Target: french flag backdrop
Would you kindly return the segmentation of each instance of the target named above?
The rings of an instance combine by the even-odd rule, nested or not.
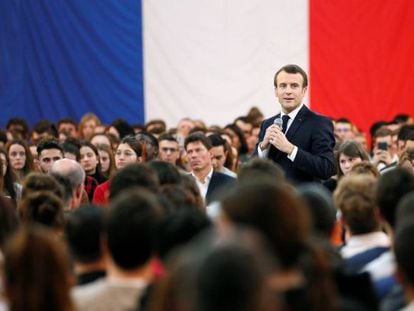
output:
[[[202,119],[208,124],[224,125],[240,115],[245,115],[250,107],[257,106],[267,117],[281,110],[274,97],[273,76],[278,68],[289,63],[297,63],[310,73],[310,88],[306,102],[312,109],[333,118],[348,117],[361,129],[367,131],[373,122],[381,119],[390,120],[398,113],[414,113],[414,1],[408,0],[259,0],[224,0],[220,1],[198,0],[102,0],[98,1],[70,0],[45,0],[41,1],[1,0],[0,8],[0,126],[4,127],[10,117],[19,116],[27,119],[31,125],[43,118],[55,121],[63,117],[71,117],[77,120],[87,111],[95,112],[106,124],[121,116],[132,123],[142,123],[154,118],[162,118],[172,127],[183,117]]]

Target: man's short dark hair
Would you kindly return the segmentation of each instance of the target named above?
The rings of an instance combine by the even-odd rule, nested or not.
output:
[[[403,141],[414,140],[414,124],[409,124],[411,125],[403,125],[400,129],[398,135],[398,140]]]
[[[169,141],[178,143],[177,139],[171,134],[169,133],[165,133],[161,134],[158,138],[158,142],[165,141],[163,140],[168,141]]]
[[[209,141],[210,140],[212,147],[222,146],[224,147],[226,143],[226,140],[222,138],[220,134],[212,134],[208,136]]]
[[[28,133],[29,129],[28,125],[25,119],[17,117],[13,117],[8,120],[6,127],[7,130],[10,130],[10,127],[14,125],[19,125],[21,128],[20,134],[21,134],[23,138],[26,138]]]
[[[101,258],[102,254],[101,243],[101,235],[103,231],[103,209],[93,205],[87,205],[79,208],[70,213],[67,219],[65,228],[66,238],[71,252],[75,260],[77,260],[83,263],[88,263],[96,261]]]
[[[275,182],[285,182],[285,175],[283,169],[276,163],[269,159],[256,157],[243,164],[239,171],[238,176],[238,182],[248,182],[252,180],[256,180],[265,179],[271,180]]]
[[[377,203],[384,218],[391,226],[393,229],[395,226],[396,207],[399,201],[405,194],[414,190],[414,174],[406,169],[402,168],[396,168],[392,170],[387,172],[380,176],[378,183],[377,190]]]
[[[120,170],[116,172],[110,183],[110,199],[112,200],[122,192],[129,188],[136,186],[142,187],[148,189],[153,192],[157,192],[158,190],[159,182],[158,177],[155,171],[147,165],[143,164],[133,163],[134,164],[129,164]]]
[[[63,156],[63,149],[61,145],[56,139],[52,138],[46,138],[42,140],[41,140],[38,145],[37,147],[37,151],[39,158],[43,150],[56,149],[60,150],[62,154],[62,158]]]
[[[187,136],[184,143],[185,148],[186,150],[189,143],[199,142],[203,144],[207,149],[208,150],[210,150],[212,147],[210,140],[206,137],[204,133],[200,132],[194,132]]]
[[[155,252],[156,246],[156,233],[160,222],[162,218],[162,212],[161,208],[158,204],[155,195],[147,190],[140,188],[131,188],[122,193],[111,203],[105,224],[105,231],[107,238],[109,252],[116,265],[126,270],[130,270],[138,268],[148,262],[148,261]]]
[[[76,129],[78,128],[78,124],[77,123],[74,119],[66,117],[67,118],[63,118],[59,120],[57,124],[57,128],[59,129],[60,125],[63,124],[70,124],[74,125]]]
[[[299,73],[303,78],[303,82],[302,87],[307,87],[308,85],[308,78],[306,73],[302,68],[295,64],[288,64],[279,69],[276,73],[274,77],[274,86],[277,87],[277,78],[279,74],[279,73],[284,72],[291,74],[294,74]]]
[[[168,184],[178,184],[180,183],[182,179],[181,175],[176,166],[168,162],[164,161],[150,161],[148,164],[149,167],[154,170],[158,177],[160,186],[161,185]]]

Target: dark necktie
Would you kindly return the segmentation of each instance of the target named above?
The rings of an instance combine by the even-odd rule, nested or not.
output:
[[[283,115],[282,118],[283,123],[282,124],[282,129],[283,133],[286,133],[286,129],[287,129],[288,122],[290,118],[288,115]]]

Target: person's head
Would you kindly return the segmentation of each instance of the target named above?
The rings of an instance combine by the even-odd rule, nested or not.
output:
[[[81,203],[82,196],[84,188],[85,172],[81,165],[77,162],[73,160],[69,159],[61,159],[53,163],[50,170],[50,174],[53,176],[62,184],[65,189],[66,194],[65,195],[68,200],[70,196],[70,199],[67,203],[65,207],[72,209],[78,207]]]
[[[250,160],[242,165],[238,173],[238,180],[240,183],[263,179],[271,180],[275,182],[285,182],[285,174],[282,168],[277,164],[270,159],[264,158],[255,157]]]
[[[396,142],[394,142],[393,137],[393,132],[385,126],[381,127],[376,131],[373,139],[375,143],[374,146],[374,150],[377,149],[381,149],[379,144],[385,144],[386,146],[386,150],[392,154],[392,155],[396,153],[397,149]]]
[[[97,116],[95,114],[91,113],[88,113],[84,114],[79,123],[79,137],[84,139],[88,139],[93,135],[95,127],[96,127],[101,124],[101,122]]]
[[[11,134],[13,138],[20,139],[26,139],[28,135],[29,129],[27,122],[22,118],[15,117],[10,119],[9,119],[6,126],[7,131]]]
[[[112,263],[118,268],[124,271],[131,271],[142,267],[146,265],[155,253],[156,247],[156,233],[162,217],[162,210],[158,203],[154,194],[147,190],[140,188],[132,188],[119,195],[116,199],[111,202],[107,215],[105,223],[105,233],[107,246]]]
[[[314,232],[323,236],[329,239],[331,235],[335,225],[336,217],[336,211],[332,197],[331,193],[323,186],[321,184],[313,183],[311,184],[304,184],[298,186],[298,191],[300,196],[307,204],[307,206],[309,209],[312,221],[312,227]]]
[[[356,235],[370,233],[379,230],[380,226],[379,213],[376,203],[376,190],[377,182],[374,177],[366,175],[352,175],[341,179],[334,193],[334,197],[335,203],[341,212],[345,224],[349,229],[352,234]]]
[[[90,175],[94,175],[96,173],[100,173],[100,161],[98,149],[91,142],[84,140],[82,142],[81,140],[80,155],[80,162],[86,173],[86,174]]]
[[[63,118],[59,120],[57,125],[57,129],[59,133],[66,133],[64,134],[70,137],[78,137],[78,129],[76,121],[71,118]]]
[[[381,175],[375,165],[368,161],[363,161],[354,165],[353,165],[349,173],[349,175],[369,175],[375,178],[377,178]]]
[[[64,221],[63,201],[58,196],[50,191],[37,191],[29,194],[23,198],[19,203],[19,207],[18,207],[20,218],[23,223],[28,225],[39,224],[59,232],[63,231]]]
[[[396,219],[396,227],[400,226],[401,224],[409,219],[414,219],[414,191],[411,191],[402,197],[398,203],[396,210],[395,221]]]
[[[145,164],[131,163],[116,172],[111,181],[109,191],[109,196],[110,200],[112,200],[121,193],[125,191],[129,188],[138,186],[149,190],[153,192],[157,192],[159,185],[159,181],[158,177],[156,173],[149,165]]]
[[[146,123],[145,127],[145,131],[157,136],[165,132],[166,132],[167,129],[165,121],[161,119],[153,119]]]
[[[406,125],[402,126],[398,134],[397,141],[397,147],[399,156],[401,156],[406,150],[410,148],[414,148],[414,124],[409,124],[411,125]]]
[[[178,160],[180,159],[180,147],[178,142],[174,136],[170,134],[166,133],[160,135],[158,139],[159,145],[159,149],[158,156],[160,160],[168,162],[174,165],[176,165]]]
[[[121,118],[118,118],[112,122],[108,129],[108,133],[110,133],[114,135],[119,139],[121,139],[127,136],[134,135],[134,131],[132,127],[128,122]]]
[[[19,140],[13,140],[8,143],[6,147],[8,152],[9,162],[9,167],[16,171],[20,171],[24,173],[24,174],[28,174],[30,171],[34,170],[33,158],[28,145],[26,141],[17,139]]]
[[[115,159],[115,165],[118,170],[124,167],[129,164],[142,162],[142,147],[140,143],[132,136],[128,136],[123,138],[120,142],[114,155]]]
[[[394,117],[393,121],[403,125],[407,124],[411,124],[413,123],[413,119],[412,118],[409,114],[401,113],[402,114],[398,114]]]
[[[354,165],[363,161],[369,161],[369,155],[360,144],[352,140],[348,140],[350,141],[346,141],[339,146],[335,156],[338,169],[338,177],[340,177],[348,175]]]
[[[215,170],[220,171],[222,171],[227,159],[228,153],[228,152],[226,148],[227,141],[221,137],[220,134],[213,134],[208,136],[209,141],[210,140],[212,147],[210,148],[210,152],[211,152],[213,157],[212,160],[212,164]]]
[[[101,168],[101,172],[107,177],[111,177],[116,170],[115,165],[115,160],[113,152],[109,145],[103,144],[104,145],[98,144],[97,147],[99,155],[100,162]]]
[[[152,168],[157,175],[159,180],[160,185],[169,184],[178,184],[180,183],[182,179],[182,175],[181,174],[178,170],[176,166],[168,162],[162,161],[152,161],[147,163],[150,168]]]
[[[92,135],[90,141],[92,144],[96,146],[101,145],[108,145],[110,148],[112,145],[112,143],[110,138],[107,134],[103,133],[96,133]]]
[[[298,107],[302,102],[307,90],[308,84],[308,80],[306,72],[298,66],[293,64],[290,64],[283,67],[277,71],[274,77],[274,84],[276,95],[278,99],[284,113],[289,113]]]
[[[398,166],[404,168],[405,168],[414,173],[414,147],[407,149],[401,156],[399,160]]]
[[[16,198],[17,200],[17,194],[14,185],[16,178],[14,172],[9,167],[9,160],[7,150],[4,148],[0,147],[0,157],[2,161],[2,172],[3,176],[2,177],[4,182],[3,185],[3,193],[8,196],[15,200]]]
[[[103,232],[103,221],[104,213],[102,208],[92,205],[86,205],[71,212],[67,218],[65,226],[65,235],[73,260],[86,264],[96,262],[102,258],[102,249],[101,236]]]
[[[61,145],[63,150],[64,158],[66,158],[74,160],[78,162],[80,162],[81,157],[80,152],[80,144],[78,140],[73,138],[68,138],[68,139],[64,141]]]
[[[248,150],[246,139],[242,130],[235,124],[229,124],[224,127],[224,131],[229,134],[231,138],[231,142],[232,146],[236,148],[240,155],[241,154],[245,154],[249,151]]]
[[[188,136],[190,132],[194,127],[195,126],[194,121],[189,118],[184,118],[180,120],[177,125],[177,134],[178,134],[185,138],[186,137]]]
[[[143,146],[143,159],[147,162],[148,162],[157,158],[158,156],[159,146],[157,138],[153,135],[147,132],[143,131],[141,132],[140,132],[135,135],[135,139]]]
[[[35,124],[32,130],[31,137],[32,142],[37,143],[41,140],[43,139],[52,138],[58,138],[58,133],[55,124],[47,120],[42,120]]]
[[[210,171],[212,167],[212,155],[210,151],[211,147],[211,142],[203,133],[199,132],[195,132],[186,137],[184,145],[187,155],[188,160],[192,171],[196,173]]]
[[[64,190],[62,187],[54,177],[40,172],[32,172],[25,177],[23,184],[21,198],[23,199],[27,197],[27,196],[36,192],[43,191],[50,191],[60,198],[64,200]]]
[[[397,275],[405,290],[410,291],[414,286],[414,245],[412,241],[414,234],[414,222],[412,218],[405,221],[402,225],[398,227],[395,236],[393,246],[397,267]]]
[[[334,121],[334,133],[340,143],[350,140],[354,138],[354,132],[353,125],[349,119],[345,118],[340,118]]]
[[[414,190],[414,174],[406,169],[400,168],[395,168],[395,169],[388,171],[381,175],[378,182],[377,193],[377,204],[385,221],[393,228],[395,227],[395,220],[396,208],[399,201],[405,194]]]
[[[238,126],[242,131],[246,139],[248,139],[248,137],[250,137],[252,129],[253,129],[253,125],[247,116],[239,116],[241,117],[237,117],[234,121],[234,124]]]
[[[231,222],[241,225],[252,227],[260,232],[267,238],[274,253],[278,255],[283,266],[288,267],[292,267],[298,264],[300,256],[304,250],[309,233],[309,217],[306,209],[291,188],[282,183],[276,183],[265,180],[260,181],[259,180],[248,183],[242,183],[229,192],[226,197],[222,200],[222,208],[225,215]]]
[[[54,162],[63,158],[64,156],[62,147],[59,142],[55,139],[45,139],[40,141],[37,147],[37,150],[40,163],[40,167],[43,173],[47,173],[50,169]]]
[[[23,227],[12,237],[6,248],[4,253],[5,261],[4,271],[5,287],[5,294],[9,303],[10,310],[51,310],[70,311],[74,309],[70,296],[71,282],[67,253],[63,243],[43,228],[35,227]]]

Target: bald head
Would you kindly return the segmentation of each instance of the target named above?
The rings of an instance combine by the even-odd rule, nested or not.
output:
[[[70,159],[64,158],[54,162],[51,168],[50,173],[55,176],[57,175],[63,177],[67,178],[74,187],[84,183],[85,175],[84,169],[79,163],[75,161]]]

